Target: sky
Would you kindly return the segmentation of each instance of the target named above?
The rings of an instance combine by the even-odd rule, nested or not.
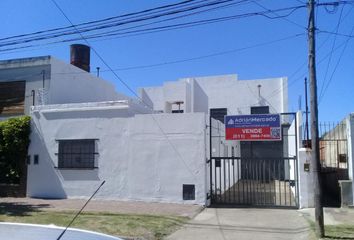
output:
[[[139,87],[158,86],[167,81],[174,81],[180,78],[229,74],[237,74],[240,80],[280,77],[288,77],[289,111],[296,111],[301,107],[304,111],[304,78],[308,76],[307,62],[308,58],[307,25],[308,19],[306,6],[291,12],[291,10],[267,14],[268,17],[257,15],[209,24],[132,36],[89,39],[88,43],[96,51],[91,53],[91,70],[100,67],[100,77],[112,82],[118,91],[131,96],[135,95],[129,89],[136,91]],[[319,102],[319,121],[339,122],[351,112],[354,112],[354,36],[354,3],[336,6],[317,6],[316,11],[316,22],[317,32],[316,36],[317,78]],[[26,1],[0,0],[0,8],[4,11],[0,16],[1,27],[0,38],[8,37],[71,25],[67,18],[74,24],[97,20],[175,3],[180,1],[167,1],[107,0],[103,1],[91,0],[55,0],[67,17],[65,17],[52,0],[36,0]],[[297,6],[305,6],[305,0],[256,0],[249,1],[178,19],[168,22],[174,24],[220,17],[265,11],[265,9],[279,9]],[[47,44],[51,40],[38,42],[42,45],[29,48],[1,51],[4,47],[0,47],[0,60],[38,56],[50,55],[69,63],[69,45],[75,43],[88,44],[77,34],[78,41]],[[114,75],[105,64],[116,71]],[[320,3],[333,2],[320,0]],[[269,97],[276,97],[276,92]]]

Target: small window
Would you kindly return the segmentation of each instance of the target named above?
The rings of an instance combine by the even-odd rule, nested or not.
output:
[[[182,101],[175,101],[177,102],[173,102],[171,105],[171,113],[182,113],[184,112],[183,108],[184,102]]]
[[[95,155],[99,154],[95,152],[95,140],[91,139],[84,139],[82,140],[59,140],[58,163],[58,168],[71,168],[80,169],[95,168]]]
[[[26,159],[27,165],[30,165],[31,163],[31,156],[29,155],[27,155]]]
[[[251,114],[269,114],[269,106],[253,106],[255,107],[251,107]]]
[[[195,185],[189,184],[183,184],[183,200],[195,200]]]
[[[35,165],[39,164],[39,155],[34,155],[34,163]]]
[[[211,108],[210,111],[210,116],[215,119],[221,121],[223,124],[224,122],[224,116],[227,115],[227,108]]]
[[[338,154],[339,163],[347,163],[347,154]]]
[[[172,113],[183,113],[185,111],[183,110],[172,110]]]

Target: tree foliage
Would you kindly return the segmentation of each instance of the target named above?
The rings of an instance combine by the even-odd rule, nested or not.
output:
[[[11,118],[7,120],[0,122],[0,183],[19,184],[21,174],[26,174],[24,171],[24,167],[26,159],[28,147],[30,142],[30,116],[22,116],[24,117]]]

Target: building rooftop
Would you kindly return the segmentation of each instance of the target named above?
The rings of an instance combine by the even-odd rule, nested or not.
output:
[[[3,69],[13,68],[24,67],[29,67],[33,66],[46,65],[50,64],[51,56],[40,56],[36,57],[33,57],[23,58],[4,60],[0,60],[0,70]]]
[[[107,101],[101,102],[94,102],[78,103],[58,104],[44,105],[40,105],[32,106],[31,109],[32,112],[66,112],[89,111],[101,110],[118,109],[135,109],[139,113],[143,114],[148,113],[152,113],[153,111],[132,99],[130,100]]]

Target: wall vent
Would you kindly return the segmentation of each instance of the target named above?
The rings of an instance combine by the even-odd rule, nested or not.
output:
[[[193,184],[183,184],[183,200],[195,200],[195,185]]]

